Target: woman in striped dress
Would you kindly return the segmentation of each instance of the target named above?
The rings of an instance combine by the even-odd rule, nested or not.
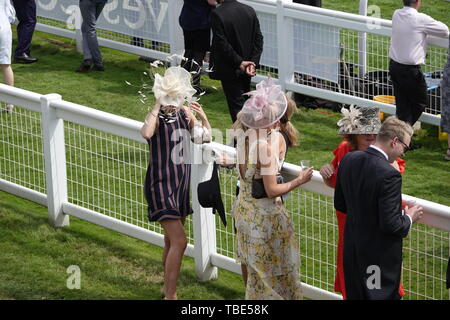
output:
[[[206,132],[211,132],[207,118],[199,103],[191,102],[188,107],[182,106],[195,92],[190,83],[190,74],[181,67],[172,67],[167,69],[164,78],[156,74],[153,90],[156,100],[155,107],[147,115],[141,130],[142,136],[148,141],[151,157],[146,176],[144,190],[146,199],[148,203],[148,215],[150,221],[160,222],[163,229],[165,243],[162,260],[164,268],[164,290],[165,299],[176,299],[176,284],[180,269],[183,255],[187,245],[187,240],[184,228],[185,217],[192,213],[190,202],[190,168],[189,153],[191,137],[190,132],[194,127],[196,119],[191,110],[198,115]]]

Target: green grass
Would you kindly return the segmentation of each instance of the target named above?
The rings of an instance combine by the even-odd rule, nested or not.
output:
[[[435,19],[450,25],[450,18],[448,14],[450,8],[450,4],[444,0],[427,0],[423,1],[419,11],[428,15],[429,15]],[[391,20],[393,12],[397,9],[403,7],[403,4],[401,0],[371,0],[367,2],[369,6],[374,5],[379,7],[381,18]],[[324,8],[358,14],[359,10],[359,0],[341,0],[337,1],[333,0],[323,0],[322,3],[323,8]]]
[[[0,191],[0,299],[160,299],[160,289],[163,284],[163,272],[161,262],[162,249],[137,240],[72,217],[69,228],[53,228],[48,224],[46,208]],[[207,282],[200,282],[196,279],[193,258],[184,258],[179,281],[178,296],[183,299],[243,299],[244,293],[241,276],[220,269],[218,279]],[[66,285],[69,275],[66,269],[72,265],[78,265],[81,271],[81,290],[69,290]]]
[[[72,217],[70,228],[56,229],[48,225],[46,208],[0,192],[0,299],[158,299],[162,278],[160,262],[161,248],[107,230]],[[83,58],[75,49],[73,41],[37,32],[33,40],[32,54],[41,60],[34,65],[13,65],[17,87],[44,94],[57,92],[66,100],[141,121],[148,110],[138,100],[137,88],[125,85],[125,80],[139,86],[147,66],[133,55],[102,48],[106,72],[81,74],[73,72]],[[136,179],[137,184],[142,183],[142,170],[130,176],[123,174],[128,162],[145,166],[147,148],[142,145],[134,153],[125,147],[116,148],[112,134],[93,138],[91,131],[81,133],[76,125],[76,131],[66,129],[66,136],[73,135],[74,146],[66,157],[73,163],[80,162],[85,170],[68,166],[68,178],[87,184],[78,190],[75,184],[69,183],[69,194],[79,193],[83,201],[113,210],[115,205],[114,194],[120,194],[126,199],[116,209],[118,213],[144,211],[142,207],[136,208],[128,199],[142,202],[142,195],[133,195],[127,182],[122,188],[92,174],[91,169],[101,168],[116,179]],[[335,253],[333,245],[321,243],[322,238],[334,244],[337,233],[329,224],[335,222],[333,210],[329,204],[313,204],[311,210],[309,202],[291,199],[288,204],[290,211],[302,212],[306,216],[294,221],[298,227],[302,256],[302,274],[308,277],[306,282],[332,290],[334,268],[326,268],[312,258],[318,258],[332,265]],[[424,125],[417,139],[424,147],[406,155],[407,168],[403,178],[403,192],[415,196],[450,206],[450,165],[442,160],[446,144],[437,140],[437,127]],[[341,115],[324,109],[313,110],[301,108],[293,121],[300,132],[300,146],[289,151],[287,161],[296,164],[302,159],[310,159],[316,169],[333,159],[331,151],[341,142],[335,126]],[[196,281],[192,258],[185,258],[179,284],[179,297],[185,299],[243,299],[243,286],[240,276],[221,270],[218,280],[206,283]],[[225,130],[231,123],[220,83],[203,77],[202,81],[209,91],[201,100],[213,127]],[[24,137],[19,131],[9,130],[1,133],[6,140],[25,146],[25,150],[0,148],[0,172],[5,169],[1,159],[10,157],[42,167],[42,161],[27,151],[41,148],[39,137]],[[421,252],[440,257],[448,254],[448,235],[420,225],[418,236],[404,244],[412,248],[420,245]],[[432,275],[441,277],[441,263],[427,258],[413,252],[405,263],[407,268],[421,271],[430,275],[432,266],[437,266]],[[45,189],[42,173],[33,168],[14,167],[8,166],[6,174],[28,180],[42,175],[41,180],[31,183]],[[65,270],[72,264],[80,266],[82,274],[82,290],[68,290],[65,285],[68,275]],[[448,23],[448,3],[439,0],[441,10],[434,7],[439,1],[426,1],[422,11]],[[88,152],[76,151],[90,144],[89,139],[102,142],[97,148],[112,166],[103,168],[103,162],[90,156]],[[357,11],[357,1],[338,1],[324,0],[324,7],[353,12]],[[406,279],[405,287],[418,292],[432,290],[420,283],[412,272],[412,279]],[[396,7],[391,1],[374,1],[368,4],[383,4],[382,16],[388,19]],[[19,117],[0,115],[0,126],[9,124],[13,128],[21,128]],[[39,118],[27,121],[26,131],[40,136]],[[231,207],[234,184],[231,178],[227,191],[229,195],[224,200],[228,211]],[[226,238],[225,242],[229,249],[233,248],[232,238]],[[319,278],[327,284],[312,281],[311,277]],[[426,241],[424,233],[428,233],[432,245]],[[124,145],[135,145],[131,141],[123,140]],[[101,196],[101,191],[107,191],[113,194]],[[230,220],[227,232],[233,232]],[[60,44],[47,38],[59,40]],[[313,224],[313,219],[322,222]],[[142,226],[150,227],[146,221]],[[29,120],[36,115],[28,115]]]

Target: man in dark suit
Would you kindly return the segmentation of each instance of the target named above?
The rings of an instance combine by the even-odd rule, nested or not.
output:
[[[301,4],[314,6],[319,7],[321,7],[321,0],[293,0],[294,3],[298,3]]]
[[[410,125],[392,116],[387,119],[381,127],[375,144],[364,151],[355,151],[347,154],[340,163],[336,184],[334,203],[336,209],[348,213],[344,233],[344,267],[345,283],[348,299],[397,300],[401,298],[398,292],[400,283],[402,260],[402,239],[407,236],[413,222],[421,218],[423,210],[420,206],[406,207],[403,214],[401,207],[402,203],[401,192],[402,179],[400,173],[389,164],[408,150],[413,131]]]
[[[235,0],[218,0],[219,5],[211,14],[211,25],[213,33],[213,37],[210,58],[210,62],[212,70],[211,78],[221,80],[222,85],[227,101],[232,121],[235,122],[237,113],[241,110],[246,99],[243,94],[250,91],[250,87],[251,77],[256,75],[256,68],[258,67],[263,47],[263,36],[261,32],[258,18],[254,9]]]
[[[30,55],[30,49],[32,37],[35,29],[36,21],[36,4],[35,0],[12,0],[16,13],[17,18],[19,21],[17,28],[18,40],[18,44],[15,51],[15,63],[35,63],[38,59]]]

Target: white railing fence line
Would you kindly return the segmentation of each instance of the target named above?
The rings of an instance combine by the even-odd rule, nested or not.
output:
[[[143,174],[148,163],[148,151],[146,143],[139,133],[142,123],[122,117],[64,101],[56,94],[42,95],[0,84],[0,103],[14,103],[16,107],[13,114],[0,114],[0,190],[48,206],[49,222],[56,226],[68,226],[70,215],[159,246],[164,246],[162,230],[147,221],[145,201],[142,196]],[[334,273],[334,258],[336,246],[336,227],[332,202],[333,190],[325,185],[319,173],[315,171],[312,181],[293,193],[286,204],[293,218],[301,247],[302,263],[302,280],[306,297],[316,299],[340,299],[340,295],[331,292]],[[450,252],[450,207],[403,194],[405,200],[414,200],[425,208],[425,213],[420,225],[413,228],[405,250],[409,256],[403,268],[411,287],[411,296],[418,298],[449,299],[449,291],[444,289],[445,284],[443,267]],[[191,182],[193,215],[186,224],[189,243],[186,255],[194,257],[198,278],[203,281],[217,277],[217,266],[240,274],[240,269],[234,260],[234,237],[233,224],[230,217],[227,229],[223,227],[217,217],[211,214],[211,209],[204,209],[198,203],[196,186],[210,177],[211,163],[192,164]],[[234,199],[235,176],[221,169],[222,192],[227,214]],[[196,146],[195,157],[200,159],[214,149],[234,155],[235,149],[214,142],[203,146]],[[298,175],[300,167],[287,163],[283,166],[283,174],[287,178]],[[43,181],[35,181],[34,172],[45,177]],[[27,112],[38,113],[41,117],[30,117]],[[418,267],[423,264],[431,265],[422,270]],[[30,154],[28,149],[34,149],[36,154]],[[76,126],[83,128],[77,131]],[[38,166],[46,167],[42,170]]]
[[[289,0],[240,0],[255,9],[259,17],[265,41],[260,70],[252,80],[256,83],[268,74],[277,79],[283,88],[300,94],[329,100],[344,104],[358,104],[364,106],[378,106],[380,110],[389,114],[395,114],[395,106],[372,99],[377,95],[393,95],[393,90],[387,72],[389,59],[388,54],[392,24],[390,20],[320,8],[293,3]],[[113,2],[109,3],[102,14],[99,25],[99,44],[103,46],[164,61],[170,54],[183,54],[183,44],[182,31],[178,23],[178,18],[182,5],[182,0],[155,0],[140,2],[136,5]],[[81,47],[80,28],[81,19],[76,0],[59,0],[60,8],[50,4],[42,4],[38,1],[38,30],[76,40],[78,49]],[[428,42],[430,46],[424,70],[429,88],[429,105],[419,120],[423,122],[439,126],[440,103],[439,76],[432,72],[443,70],[447,55],[448,38],[429,37]],[[316,70],[326,68],[326,76]],[[73,24],[73,30],[67,27],[68,23]],[[319,46],[317,40],[324,42]]]

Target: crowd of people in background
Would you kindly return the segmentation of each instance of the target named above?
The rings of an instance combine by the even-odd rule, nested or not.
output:
[[[242,265],[247,299],[302,299],[302,287],[298,272],[300,264],[298,242],[295,235],[293,222],[283,203],[288,193],[313,179],[313,167],[305,168],[292,180],[284,181],[280,173],[288,148],[297,145],[298,132],[290,121],[296,109],[295,102],[270,78],[258,83],[253,91],[249,85],[259,66],[264,41],[255,9],[236,0],[185,0],[179,21],[183,31],[185,50],[182,65],[168,68],[163,75],[157,74],[153,86],[156,105],[147,113],[141,133],[149,144],[150,158],[144,188],[149,220],[160,223],[164,231],[164,248],[162,260],[164,271],[164,286],[160,292],[165,299],[177,299],[176,286],[187,241],[183,223],[192,212],[190,201],[190,168],[187,149],[181,151],[181,162],[173,159],[176,142],[170,138],[178,132],[198,144],[211,142],[211,128],[205,111],[192,97],[205,91],[200,82],[203,62],[209,51],[210,77],[221,81],[234,129],[241,133],[234,136],[237,156],[234,162],[239,178],[239,187],[231,214],[234,220],[237,243],[237,259]],[[335,204],[339,235],[337,250],[335,290],[343,294],[344,299],[400,299],[404,294],[401,278],[402,258],[402,239],[407,236],[412,224],[423,216],[423,207],[401,201],[401,175],[405,169],[405,161],[399,157],[415,146],[411,144],[413,133],[412,125],[419,119],[426,106],[426,86],[420,66],[425,62],[427,35],[448,36],[449,32],[446,25],[418,12],[422,0],[403,0],[404,8],[394,11],[391,45],[389,53],[391,74],[398,113],[381,123],[378,107],[354,106],[342,110],[343,117],[337,124],[343,140],[334,151],[334,160],[320,169],[320,174],[327,185],[335,189]],[[12,37],[10,24],[17,18],[19,22],[17,28],[18,44],[13,57],[17,63],[33,63],[38,60],[30,55],[30,44],[36,22],[36,4],[34,0],[0,0],[0,65],[6,84],[15,85],[11,67]],[[96,22],[108,0],[79,0],[82,17],[83,61],[76,72],[105,71],[96,35]],[[441,84],[442,100],[442,130],[450,133],[450,54]],[[298,1],[294,2],[321,7],[321,1]],[[380,280],[369,280],[379,267]],[[450,160],[450,137],[445,159]],[[13,106],[7,105],[6,112],[13,112]]]

